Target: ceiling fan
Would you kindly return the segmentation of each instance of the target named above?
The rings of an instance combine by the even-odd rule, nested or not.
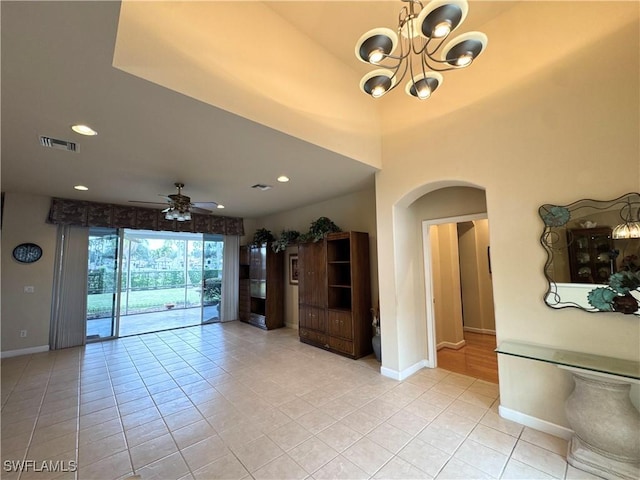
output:
[[[168,205],[162,212],[167,220],[187,221],[191,220],[191,213],[198,213],[209,214],[213,213],[210,208],[225,208],[216,202],[191,202],[191,197],[181,194],[184,187],[184,183],[176,182],[174,184],[178,193],[166,195],[158,194],[167,200],[163,202],[129,201],[133,203],[138,203]],[[202,208],[206,206],[208,208]]]

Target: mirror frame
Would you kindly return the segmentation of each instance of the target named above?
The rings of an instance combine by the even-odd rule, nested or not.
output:
[[[582,199],[567,205],[545,204],[539,207],[538,213],[545,227],[539,241],[548,255],[544,265],[544,275],[548,282],[548,287],[543,299],[546,305],[553,309],[574,308],[593,313],[620,313],[640,316],[640,267],[632,264],[635,269],[630,268],[612,273],[606,284],[576,283],[562,284],[551,278],[550,272],[554,258],[554,252],[568,249],[572,240],[568,239],[559,247],[554,246],[554,242],[558,242],[561,237],[567,238],[566,230],[569,220],[577,220],[575,213],[588,209],[592,213],[618,210],[619,222],[640,221],[640,193],[632,192],[612,200],[604,201],[589,199]],[[559,283],[564,287],[575,285],[578,292],[580,285],[592,286],[583,305],[571,300],[566,297],[563,301],[559,288]],[[628,240],[636,240],[640,246],[640,238]]]

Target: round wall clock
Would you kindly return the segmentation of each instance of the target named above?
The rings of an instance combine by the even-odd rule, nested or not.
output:
[[[13,251],[13,256],[15,260],[21,263],[32,263],[37,261],[41,258],[42,254],[42,249],[40,246],[33,243],[24,243],[15,247]]]

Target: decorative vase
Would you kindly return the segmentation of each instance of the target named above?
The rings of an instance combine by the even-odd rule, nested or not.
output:
[[[372,345],[375,356],[377,361],[381,363],[381,339],[380,335],[374,335],[372,338]]]

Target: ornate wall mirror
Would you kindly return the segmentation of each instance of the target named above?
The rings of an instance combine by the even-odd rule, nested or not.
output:
[[[580,200],[568,205],[544,204],[539,209],[539,214],[544,224],[544,229],[540,240],[548,255],[543,271],[549,283],[544,302],[552,308],[576,307],[590,312],[616,312],[640,316],[640,193],[630,193],[612,201]]]

